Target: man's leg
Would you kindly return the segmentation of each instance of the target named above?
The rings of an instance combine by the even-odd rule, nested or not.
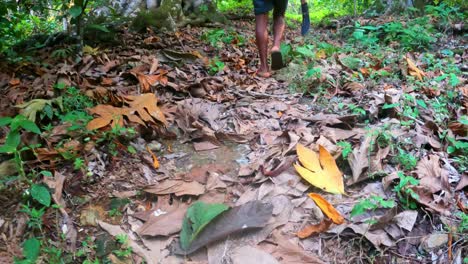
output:
[[[282,41],[285,28],[285,22],[284,13],[282,14],[274,14],[274,20],[273,29],[274,33],[273,42],[272,52],[275,51],[279,51],[281,42]]]
[[[268,77],[266,76],[269,75],[269,68],[267,59],[268,55],[268,32],[267,28],[268,24],[268,13],[263,14],[258,14],[255,16],[256,20],[256,43],[259,51],[260,63],[258,72],[260,76]]]
[[[301,31],[301,35],[306,35],[310,28],[310,21],[308,5],[306,0],[301,0],[301,4],[302,20]]]

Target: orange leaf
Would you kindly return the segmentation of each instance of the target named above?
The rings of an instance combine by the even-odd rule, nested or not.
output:
[[[151,93],[146,94],[142,94],[138,96],[125,96],[125,100],[132,110],[138,113],[139,116],[143,121],[148,122],[156,123],[155,120],[161,122],[165,126],[168,124],[163,113],[157,105],[157,99],[155,95]]]
[[[14,86],[19,85],[20,84],[20,80],[16,78],[12,79],[11,79],[9,83],[9,85]]]
[[[157,99],[155,95],[149,93],[136,96],[127,96],[124,98],[125,102],[129,107],[116,107],[108,105],[98,105],[88,110],[90,113],[98,116],[87,124],[87,129],[90,130],[98,129],[106,126],[110,124],[114,127],[117,125],[124,127],[124,116],[131,122],[140,124],[144,126],[148,126],[148,123],[156,125],[162,125],[166,126],[167,122],[162,112],[157,105]]]
[[[88,110],[92,114],[100,116],[90,121],[86,126],[88,130],[92,130],[101,128],[106,126],[110,124],[114,127],[118,125],[123,128],[123,116],[124,112],[122,108],[119,108],[108,105],[98,105]]]
[[[340,224],[344,223],[344,219],[342,215],[326,200],[321,196],[319,194],[313,193],[309,193],[308,195],[317,205],[323,212],[326,216],[327,216],[336,224]]]
[[[302,239],[309,237],[313,235],[321,233],[329,229],[329,228],[332,223],[332,221],[328,219],[324,219],[322,222],[316,225],[311,225],[307,226],[300,230],[297,234],[298,237]]]
[[[146,148],[147,150],[151,155],[153,159],[153,165],[155,169],[158,169],[160,165],[156,155],[152,152],[150,148],[147,146]]]

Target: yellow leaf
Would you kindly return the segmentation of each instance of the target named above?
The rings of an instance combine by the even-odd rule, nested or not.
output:
[[[94,48],[90,46],[86,45],[83,48],[83,53],[87,55],[95,55],[99,54],[99,49],[98,47]]]
[[[422,81],[424,76],[426,76],[424,72],[418,68],[415,64],[409,57],[405,57],[408,64],[408,72],[411,76],[415,76],[417,78],[421,81]]]
[[[158,169],[160,165],[156,155],[153,153],[151,149],[147,146],[146,148],[147,150],[151,155],[153,159],[153,165],[155,169]]]
[[[313,151],[298,143],[296,149],[299,160],[304,167],[298,164],[294,164],[295,169],[303,178],[311,184],[327,192],[338,194],[344,194],[344,185],[341,171],[339,170],[333,157],[323,146],[319,146],[319,156]]]
[[[337,224],[341,224],[344,223],[344,219],[342,215],[325,199],[323,197],[316,193],[309,193],[308,196],[312,199],[313,199],[316,204],[322,211],[325,215],[331,219],[333,223]]]

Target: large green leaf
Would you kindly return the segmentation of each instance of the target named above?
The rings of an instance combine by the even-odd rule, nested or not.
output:
[[[1,117],[0,120],[0,127],[3,126],[9,125],[11,123],[12,119],[11,117]]]
[[[32,198],[36,200],[43,205],[49,207],[51,203],[51,196],[48,189],[43,185],[35,184],[33,184],[31,188],[31,194]]]
[[[79,6],[75,6],[77,5],[73,6],[69,9],[70,16],[71,15],[74,19],[75,18],[81,15],[82,11],[82,8]]]
[[[27,240],[23,243],[23,254],[26,260],[27,259],[31,263],[35,263],[39,255],[40,251],[40,241],[34,237]]]
[[[21,127],[26,130],[37,134],[41,134],[41,132],[38,126],[33,122],[29,120],[22,120],[20,124]]]
[[[21,139],[19,131],[15,130],[11,130],[8,134],[5,142],[5,146],[10,147],[16,149],[19,145],[21,141]]]
[[[223,204],[206,204],[202,202],[195,202],[187,211],[186,215],[183,222],[182,229],[180,235],[180,240],[181,248],[185,250],[189,248],[190,244],[204,228],[210,222],[223,212],[229,209],[229,207]]]

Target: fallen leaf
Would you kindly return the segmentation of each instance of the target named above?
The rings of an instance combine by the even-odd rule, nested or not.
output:
[[[124,128],[124,117],[127,117],[129,121],[146,126],[148,123],[156,125],[161,123],[166,127],[167,122],[161,110],[157,106],[157,100],[155,95],[147,93],[139,96],[128,96],[124,97],[125,103],[129,105],[129,107],[116,107],[109,105],[98,105],[95,107],[89,109],[89,112],[99,116],[87,123],[87,129],[92,130],[101,128],[110,125],[113,127],[119,126]]]
[[[344,219],[342,215],[326,200],[321,196],[319,194],[313,193],[309,193],[308,196],[312,199],[313,199],[317,206],[322,210],[325,215],[331,219],[333,223],[338,224],[338,225],[344,223]]]
[[[182,229],[180,233],[180,245],[183,250],[187,250],[190,246],[193,240],[197,238],[198,234],[214,219],[223,212],[229,209],[229,207],[223,204],[209,204],[202,202],[197,201],[192,205],[188,209],[185,215],[182,225]]]
[[[450,209],[451,208],[451,204],[448,200],[447,202],[447,197],[440,197],[434,198],[435,195],[432,192],[428,187],[418,185],[418,186],[411,187],[419,197],[416,201],[421,204],[426,206],[426,207],[442,214],[446,216],[450,216],[452,213]]]
[[[153,161],[153,167],[156,169],[158,169],[160,165],[157,157],[149,147],[147,146],[146,148],[148,152],[149,152],[152,157]]]
[[[124,127],[124,120],[123,116],[128,113],[127,109],[121,108],[116,107],[108,105],[97,105],[96,107],[89,109],[90,114],[98,115],[98,117],[92,120],[87,124],[86,128],[89,130],[93,130],[105,127],[110,124],[113,127],[119,126],[120,127]]]
[[[148,74],[148,75],[138,72],[130,72],[138,79],[142,89],[141,90],[142,93],[146,93],[151,92],[151,86],[155,86],[158,84],[166,85],[168,83],[168,79],[166,75],[167,71],[163,70],[159,70],[159,74]]]
[[[148,187],[143,190],[146,192],[151,193],[159,195],[170,194],[174,193],[176,196],[187,195],[192,195],[197,196],[203,194],[205,191],[205,186],[195,181],[189,182],[178,180],[166,180],[158,184]]]
[[[251,246],[243,246],[234,250],[231,254],[229,263],[236,264],[254,263],[259,264],[281,264],[273,256],[263,251]]]
[[[9,85],[12,86],[16,86],[20,84],[21,83],[20,79],[16,78],[13,79],[12,78],[9,82]]]
[[[42,112],[47,105],[52,106],[53,103],[57,105],[62,109],[63,109],[62,102],[62,97],[56,97],[58,98],[48,100],[44,99],[34,99],[25,103],[14,106],[20,109],[20,113],[26,117],[31,121],[35,122],[36,118],[38,112]]]
[[[349,154],[348,160],[352,173],[352,179],[353,180],[348,183],[351,184],[358,182],[361,177],[361,176],[365,170],[369,167],[369,158],[368,160],[369,150],[370,144],[372,140],[372,137],[368,136],[367,136],[361,144],[359,148],[354,148],[353,152]]]
[[[151,93],[143,94],[137,96],[124,96],[125,101],[129,106],[132,111],[137,112],[139,116],[144,122],[149,122],[156,124],[155,120],[161,123],[165,126],[167,126],[167,122],[163,113],[157,106],[157,99],[155,95]]]
[[[332,222],[328,219],[324,219],[323,221],[316,225],[311,225],[307,226],[300,230],[297,234],[298,237],[302,239],[309,237],[313,235],[321,233],[329,229],[330,226]]]
[[[319,155],[310,149],[298,143],[296,149],[299,160],[304,167],[298,164],[293,164],[297,172],[306,180],[311,184],[328,192],[338,194],[344,194],[344,185],[341,171],[338,168],[334,159],[326,149],[319,144]]]
[[[439,156],[435,155],[429,155],[422,158],[417,164],[416,169],[416,173],[420,179],[420,184],[427,187],[434,193],[435,193],[443,189],[449,191],[450,187],[448,181],[448,173],[440,167],[439,160],[440,160]]]
[[[368,240],[378,249],[383,245],[387,247],[391,247],[395,245],[395,243],[388,235],[384,230],[377,230],[369,231],[369,224],[363,223],[359,225],[354,224],[350,224],[346,226],[337,226],[330,230],[329,232],[340,234],[346,229],[348,228],[352,229],[355,233],[364,236]]]
[[[293,243],[285,237],[276,229],[273,233],[273,237],[276,242],[278,246],[274,249],[274,255],[282,259],[281,263],[286,264],[296,264],[300,263],[317,264],[322,264],[326,263],[319,258],[309,254],[305,251],[298,245]]]
[[[417,78],[421,81],[424,79],[422,78],[426,76],[426,75],[423,71],[419,69],[411,59],[407,56],[405,56],[406,62],[407,60],[408,68],[408,74]]]
[[[203,247],[211,243],[227,237],[233,234],[252,229],[259,228],[266,226],[272,215],[273,207],[271,204],[266,204],[259,201],[252,201],[230,209],[222,214],[206,226],[192,243],[189,248],[185,251],[181,249],[175,251],[176,254],[190,254]]]
[[[148,219],[137,231],[138,234],[148,236],[168,236],[176,233],[180,231],[182,227],[182,223],[186,212],[188,207],[186,204],[180,204],[178,208],[168,213],[156,216],[155,214],[151,214]]]
[[[418,216],[418,212],[415,210],[408,210],[404,211],[395,216],[394,220],[395,220],[397,225],[402,228],[407,230],[408,231],[412,231],[413,228]]]

